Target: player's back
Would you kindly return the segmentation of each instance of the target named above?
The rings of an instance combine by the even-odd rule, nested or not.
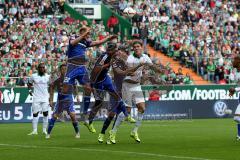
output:
[[[122,85],[123,81],[126,76],[124,75],[118,74],[115,70],[115,69],[119,69],[123,71],[125,71],[127,69],[127,65],[126,65],[125,61],[118,56],[117,56],[113,58],[112,66],[113,70],[113,79],[116,86],[117,91],[120,93],[121,93]]]
[[[104,53],[102,54],[101,54],[99,58],[97,60],[91,73],[91,81],[94,82],[98,82],[104,80],[106,77],[110,68],[110,65],[109,66],[104,68],[104,69],[99,68],[99,67],[107,64],[111,64],[110,63],[112,57],[107,54],[108,53]]]
[[[74,36],[72,37],[71,37],[69,42],[68,51],[66,53],[68,58],[68,62],[71,63],[76,64],[74,63],[78,64],[80,64],[78,63],[83,64],[87,62],[87,59],[85,54],[88,47],[90,47],[91,41],[83,40],[78,43],[79,44],[74,45],[73,46],[70,42],[76,38],[78,38]]]

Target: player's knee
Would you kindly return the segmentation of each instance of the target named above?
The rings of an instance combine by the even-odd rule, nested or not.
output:
[[[108,118],[111,120],[114,118],[115,114],[114,112],[110,112],[108,115]]]
[[[44,112],[43,111],[43,116],[46,117],[48,116],[48,111]]]
[[[145,107],[143,106],[139,106],[138,108],[138,112],[143,113],[145,112]]]
[[[91,96],[92,89],[90,85],[85,85],[84,88],[84,92],[85,96]]]
[[[131,113],[131,107],[126,107],[128,113]]]
[[[62,92],[64,94],[66,94],[68,90],[68,85],[64,84],[63,83]]]
[[[234,116],[234,120],[235,122],[240,123],[240,116]]]
[[[143,113],[144,113],[145,109],[145,103],[139,103],[138,105],[137,103],[138,112]]]
[[[38,114],[39,112],[35,113],[33,113],[33,117],[38,117]]]
[[[53,114],[53,119],[57,120],[56,119],[58,118],[58,115],[57,114]]]

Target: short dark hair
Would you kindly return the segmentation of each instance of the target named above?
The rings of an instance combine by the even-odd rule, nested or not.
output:
[[[117,44],[113,42],[109,42],[108,41],[107,46],[106,50],[108,51],[111,51],[117,48]]]
[[[59,68],[60,69],[62,69],[62,67],[66,67],[67,65],[64,63],[60,65]]]
[[[86,32],[87,28],[85,27],[81,27],[83,28],[80,28],[79,32],[82,33],[82,32]]]
[[[136,44],[141,44],[139,45],[143,46],[143,42],[140,40],[135,40],[132,42],[132,46],[134,46]]]
[[[45,68],[45,65],[42,61],[40,64],[39,62],[38,69],[39,69],[41,65],[44,65]]]

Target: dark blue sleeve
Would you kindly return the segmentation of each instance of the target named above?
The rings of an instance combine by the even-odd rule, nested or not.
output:
[[[88,49],[91,45],[92,41],[86,41],[86,46]]]

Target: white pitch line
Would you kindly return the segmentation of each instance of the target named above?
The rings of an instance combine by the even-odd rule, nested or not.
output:
[[[195,160],[221,160],[219,159],[210,159],[206,158],[192,157],[179,156],[175,156],[160,154],[151,153],[137,152],[123,151],[107,150],[88,148],[90,149],[79,148],[73,147],[75,148],[69,147],[58,147],[44,146],[26,145],[8,144],[1,144],[0,142],[0,146],[12,147],[23,148],[30,148],[30,149],[34,148],[51,149],[69,149],[74,150],[87,151],[92,152],[90,151],[101,152],[107,152],[125,154],[129,154],[138,155],[147,156],[158,157],[178,159]]]

